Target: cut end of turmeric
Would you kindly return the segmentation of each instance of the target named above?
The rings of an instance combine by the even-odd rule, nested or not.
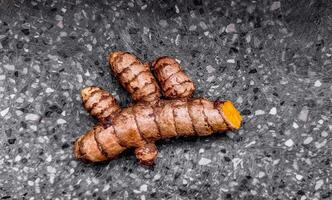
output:
[[[239,129],[241,125],[242,121],[242,118],[239,111],[235,108],[234,104],[230,101],[226,101],[226,102],[220,104],[219,107],[220,110],[223,115],[224,119],[229,126],[234,129]]]

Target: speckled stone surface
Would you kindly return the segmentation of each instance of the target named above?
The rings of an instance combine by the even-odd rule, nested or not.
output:
[[[147,2],[143,0],[134,1],[19,1],[1,0],[0,5],[0,144],[0,199],[209,199],[271,199],[276,200],[293,199],[306,200],[331,199],[332,105],[332,3],[327,0],[297,1],[219,1],[181,1],[170,3],[163,1]],[[96,85],[109,90],[124,106],[130,102],[127,94],[118,84],[108,69],[107,60],[108,53],[115,50],[126,50],[134,53],[146,62],[164,54],[175,56],[198,87],[195,96],[204,96],[211,99],[228,99],[234,101],[244,117],[244,123],[240,131],[203,138],[181,138],[158,142],[160,152],[155,168],[146,168],[138,165],[132,152],[128,152],[116,160],[100,165],[85,164],[74,159],[72,149],[74,140],[96,123],[81,107],[79,91],[83,86]]]

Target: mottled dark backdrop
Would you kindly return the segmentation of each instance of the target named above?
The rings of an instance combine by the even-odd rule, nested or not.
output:
[[[201,1],[104,1],[23,1],[0,0],[0,181],[0,199],[107,199],[281,199],[331,199],[332,109],[332,2],[328,0],[278,1]],[[161,55],[171,55],[178,59],[197,86],[196,96],[203,96],[213,99],[219,98],[233,100],[245,118],[241,131],[204,138],[176,139],[158,143],[160,153],[155,167],[150,169],[139,166],[130,151],[118,159],[102,165],[85,164],[74,159],[72,153],[72,144],[77,137],[89,129],[96,122],[82,109],[79,94],[80,88],[89,85],[97,85],[109,89],[124,106],[129,102],[128,95],[117,83],[107,67],[107,54],[115,50],[126,50],[134,53],[145,61],[151,60]]]

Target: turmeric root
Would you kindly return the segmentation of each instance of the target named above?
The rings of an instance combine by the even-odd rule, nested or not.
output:
[[[184,72],[177,61],[173,58],[167,56],[163,56],[154,61],[152,65],[155,71],[156,77],[161,85],[163,96],[172,99],[182,98],[186,98],[191,97],[195,89],[193,82],[190,79]]]
[[[110,54],[109,59],[109,63],[114,74],[118,79],[121,85],[131,94],[134,101],[153,101],[159,99],[161,95],[159,87],[154,77],[151,72],[148,64],[144,64],[135,56],[127,52],[118,51]]]
[[[106,123],[111,121],[111,120],[121,109],[113,96],[109,93],[97,87],[87,87],[81,90],[81,96],[83,103],[85,109],[93,116],[103,123]]]
[[[128,148],[140,148],[152,143],[160,139],[178,136],[206,136],[216,132],[238,129],[240,127],[241,119],[239,112],[234,107],[230,101],[222,102],[213,102],[203,99],[192,99],[188,100],[159,100],[156,104],[142,103],[137,103],[122,110],[114,119],[111,125],[105,129],[101,128],[99,125],[80,138],[76,144],[76,154],[78,157],[93,161],[103,161],[109,158],[113,158],[119,153]]]
[[[158,85],[149,68],[144,68],[145,75],[139,78],[143,72],[137,72],[143,64],[134,56],[128,53],[120,52],[112,53],[110,57],[111,68],[116,75],[123,86],[133,95],[133,99],[138,102],[121,110],[114,98],[107,92],[100,88],[96,87],[89,87],[82,89],[81,94],[84,108],[100,121],[95,127],[76,140],[74,151],[76,158],[94,162],[98,162],[116,158],[120,154],[125,150],[129,148],[134,148],[136,157],[142,165],[153,165],[157,156],[158,152],[154,142],[161,139],[182,136],[207,136],[219,132],[239,129],[242,121],[241,115],[230,101],[210,101],[202,98],[194,99],[189,98],[195,90],[194,86],[192,82],[183,71],[180,66],[173,58],[165,57],[158,59],[152,64],[161,87],[163,95],[172,100],[167,100],[159,99],[160,93]],[[134,83],[135,79],[140,79],[138,86]],[[144,88],[148,85],[154,85],[149,89]],[[131,75],[123,76],[124,72]],[[146,78],[150,80],[142,80]]]

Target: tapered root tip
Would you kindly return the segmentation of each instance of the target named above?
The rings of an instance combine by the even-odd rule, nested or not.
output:
[[[85,102],[86,102],[94,91],[101,90],[100,88],[94,86],[91,86],[83,88],[80,92],[81,97],[84,103]]]
[[[158,151],[155,145],[156,144],[149,143],[151,144],[146,144],[146,145],[135,149],[135,153],[136,157],[142,165],[150,166],[154,165],[156,157],[157,157]]]
[[[219,108],[224,118],[224,119],[229,126],[233,129],[239,129],[241,125],[242,121],[242,116],[241,116],[239,111],[235,108],[234,104],[230,101],[227,101],[220,104]]]
[[[126,53],[122,51],[115,51],[117,52],[112,52],[109,56],[109,64],[113,65],[111,64],[114,63],[115,59],[120,55]]]
[[[81,159],[82,155],[80,151],[80,143],[83,136],[79,137],[75,142],[74,147],[74,154],[76,158],[77,159]]]

